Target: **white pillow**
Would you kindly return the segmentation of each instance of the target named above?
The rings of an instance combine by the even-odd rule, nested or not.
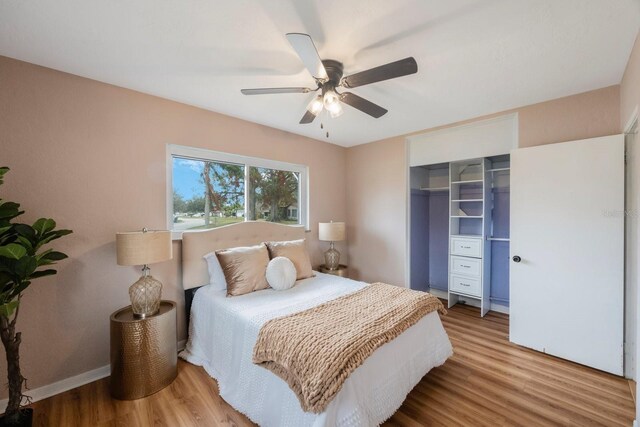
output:
[[[285,257],[276,257],[271,259],[266,270],[266,277],[267,281],[272,288],[276,290],[284,290],[292,288],[296,282],[297,272],[295,266],[291,260]]]
[[[219,290],[227,290],[227,285],[224,273],[215,252],[212,252],[202,257],[206,260],[209,274],[210,281],[209,283],[214,289]]]

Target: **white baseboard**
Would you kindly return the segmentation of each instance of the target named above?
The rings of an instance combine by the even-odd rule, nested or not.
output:
[[[35,402],[92,382],[110,376],[110,364],[96,369],[68,378],[34,389],[28,390],[24,393],[31,397],[32,401]],[[8,399],[2,399],[0,402],[0,411],[4,412],[8,403]]]
[[[35,389],[27,390],[25,394],[31,397],[32,401],[36,402],[64,392],[101,379],[110,376],[110,365],[106,365],[96,369],[43,386]],[[0,413],[5,411],[9,399],[2,399],[0,402]],[[178,351],[184,350],[186,344],[186,340],[182,340],[177,343]]]
[[[502,313],[509,314],[509,307],[498,304],[492,302],[490,306],[490,310],[493,311]],[[431,288],[429,291],[432,295],[442,299],[448,300],[448,292],[440,290]],[[475,307],[480,307],[480,301],[476,299],[461,297],[460,295],[459,300],[464,302],[466,304]]]

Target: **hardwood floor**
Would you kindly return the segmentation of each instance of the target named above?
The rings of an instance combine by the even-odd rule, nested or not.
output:
[[[634,403],[628,382],[621,378],[513,345],[508,342],[508,316],[492,312],[481,320],[476,308],[457,305],[442,319],[453,345],[455,354],[443,366],[433,370],[416,386],[400,409],[385,425],[390,426],[513,426],[561,425],[576,426],[630,426],[634,418]],[[150,397],[134,401],[119,401],[109,398],[108,379],[101,380],[35,403],[35,426],[230,426],[253,426],[247,418],[237,412],[219,397],[217,385],[202,369],[181,361],[178,378],[172,385]]]

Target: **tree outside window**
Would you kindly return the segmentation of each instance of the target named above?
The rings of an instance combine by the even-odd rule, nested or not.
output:
[[[296,172],[205,160],[172,156],[173,170],[173,230],[180,230],[217,227],[247,220],[267,221],[299,225],[300,173]],[[248,203],[245,210],[245,199]]]

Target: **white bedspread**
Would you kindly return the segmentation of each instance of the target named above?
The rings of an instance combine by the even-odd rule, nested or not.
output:
[[[225,291],[217,291],[208,286],[198,289],[193,301],[188,342],[180,357],[205,369],[218,383],[221,396],[236,409],[263,427],[341,426],[367,426],[378,425],[391,416],[400,406],[409,392],[429,370],[444,363],[452,353],[452,347],[437,313],[430,313],[394,340],[377,349],[345,382],[342,389],[323,414],[303,413],[297,398],[286,383],[271,372],[252,363],[252,352],[261,326],[270,319],[297,312],[355,291],[363,287],[365,283],[316,272],[316,277],[299,281],[294,288],[284,291],[264,290],[230,298],[225,297]]]

